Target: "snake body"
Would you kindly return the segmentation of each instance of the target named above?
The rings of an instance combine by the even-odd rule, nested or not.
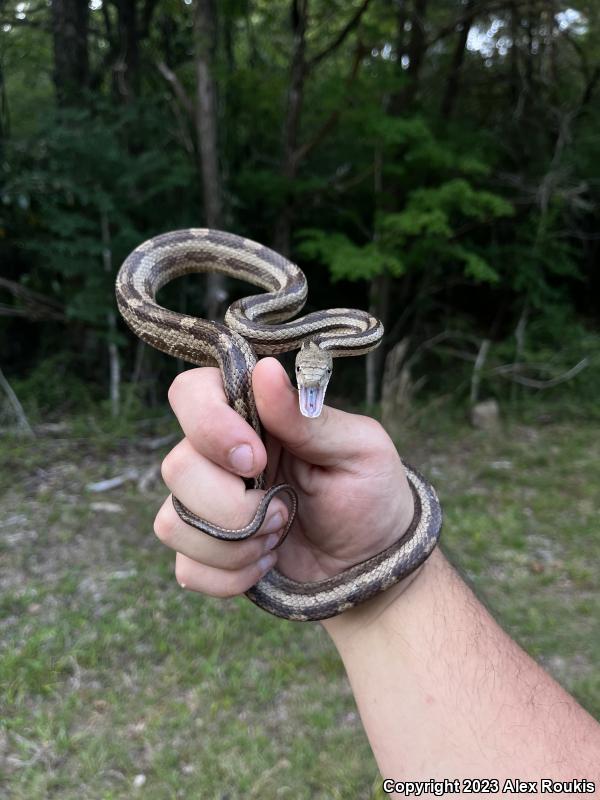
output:
[[[249,239],[210,229],[187,229],[157,236],[141,244],[126,259],[117,275],[116,296],[120,313],[136,335],[155,348],[199,366],[219,366],[228,403],[262,435],[251,386],[251,376],[259,354],[276,354],[302,347],[325,351],[331,357],[359,355],[376,348],[384,332],[380,322],[365,311],[340,308],[314,312],[287,323],[306,302],[307,282],[300,268],[275,252]],[[426,559],[436,545],[441,526],[441,509],[434,489],[417,471],[405,465],[415,504],[414,521],[401,539],[389,548],[331,578],[306,584],[294,581],[274,568],[246,593],[255,604],[277,616],[295,620],[316,620],[334,616],[364,601],[411,574]],[[155,298],[161,287],[183,274],[216,272],[252,283],[266,291],[235,301],[227,310],[224,324],[174,312],[159,305]],[[289,519],[280,541],[286,536],[293,522],[297,507],[296,491],[285,483],[267,489],[253,518],[243,529],[227,529],[201,519],[173,497],[175,510],[186,523],[219,539],[238,540],[252,536],[261,525],[272,497],[281,492],[289,497]],[[252,488],[265,489],[264,472],[251,482]]]

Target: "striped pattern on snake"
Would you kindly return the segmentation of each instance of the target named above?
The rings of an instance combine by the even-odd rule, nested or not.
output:
[[[128,326],[144,341],[162,351],[199,366],[219,366],[228,403],[262,435],[251,386],[251,375],[259,354],[276,354],[300,348],[296,361],[300,408],[305,416],[319,416],[333,358],[363,354],[377,347],[384,333],[381,323],[365,311],[341,308],[311,313],[287,322],[305,306],[308,285],[302,270],[279,254],[249,239],[211,229],[188,229],[156,236],[137,247],[123,263],[116,280],[117,305]],[[441,509],[434,489],[415,471],[407,466],[407,475],[415,500],[415,517],[404,537],[386,550],[332,578],[307,584],[294,581],[273,569],[246,593],[256,605],[275,615],[292,620],[315,620],[331,617],[366,600],[414,572],[436,546],[441,526]],[[228,308],[224,324],[174,312],[156,303],[156,293],[169,282],[187,273],[217,272],[258,286],[265,292],[238,300]],[[281,542],[292,527],[297,505],[296,491],[286,483],[268,488],[252,520],[240,531],[222,528],[196,516],[174,497],[176,511],[186,523],[216,538],[238,540],[253,535],[261,525],[272,497],[283,491],[291,501],[289,518]],[[265,479],[263,473],[251,482],[253,488],[264,489]]]

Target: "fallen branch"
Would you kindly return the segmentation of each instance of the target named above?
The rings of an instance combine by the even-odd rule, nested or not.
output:
[[[65,321],[66,317],[63,306],[53,299],[27,288],[16,282],[0,277],[0,287],[6,290],[23,302],[24,308],[14,308],[4,304],[0,304],[0,316],[23,316],[31,320],[50,320]]]
[[[479,371],[478,380],[484,375],[492,376],[496,375],[502,377],[531,388],[540,389],[552,388],[573,378],[588,366],[590,362],[587,356],[582,359],[575,365],[561,374],[553,376],[547,379],[538,379],[522,374],[524,370],[552,373],[553,369],[549,364],[529,364],[521,362],[515,362],[490,368],[484,371],[482,365],[478,371],[477,362],[485,362],[489,350],[490,342],[484,339],[477,353],[467,351],[439,344],[450,339],[460,339],[473,340],[473,336],[450,331],[442,331],[424,342],[418,347],[407,361],[407,365],[411,366],[421,352],[425,350],[433,350],[443,354],[452,356],[464,361],[474,362],[474,372]],[[470,391],[473,393],[473,377]]]
[[[147,450],[154,451],[174,441],[178,438],[179,434],[174,432],[154,438],[140,441],[140,446]]]
[[[86,490],[95,493],[104,492],[120,486],[127,482],[139,479],[139,470],[132,468],[124,473],[115,477],[101,481],[92,483],[86,485]]]
[[[532,369],[532,365],[526,365],[512,364],[500,366],[491,370],[491,374],[496,374],[514,381],[530,388],[543,389],[553,387],[569,380],[579,373],[589,365],[589,359],[585,357],[573,367],[560,375],[546,380],[540,380],[517,374],[517,371],[522,365]],[[534,368],[541,369],[550,369],[545,365],[540,365]]]
[[[476,355],[463,351],[459,351],[452,348],[438,348],[437,345],[441,342],[453,339],[464,339],[471,341],[475,344],[477,340],[473,335],[464,333],[457,331],[445,330],[424,341],[417,347],[408,360],[409,366],[413,364],[422,351],[432,349],[437,349],[466,360],[476,361]]]

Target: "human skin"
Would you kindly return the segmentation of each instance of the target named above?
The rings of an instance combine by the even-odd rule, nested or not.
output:
[[[414,578],[337,617],[323,622],[345,665],[362,721],[382,776],[403,780],[456,778],[587,779],[595,782],[600,793],[600,725],[502,630],[437,549]],[[403,535],[413,516],[412,496],[397,450],[381,426],[372,419],[325,407],[319,419],[306,419],[299,414],[297,395],[280,363],[268,357],[257,364],[252,378],[259,415],[268,434],[266,449],[256,432],[227,405],[218,369],[191,369],[175,379],[168,396],[185,437],[164,459],[162,471],[166,486],[195,514],[225,527],[241,527],[251,519],[262,492],[246,489],[242,478],[257,475],[267,466],[268,483],[289,482],[297,488],[300,509],[292,531],[280,548],[274,550],[288,515],[282,499],[274,498],[261,530],[250,540],[235,543],[216,540],[182,523],[168,497],[156,517],[155,532],[162,542],[176,551],[175,572],[181,587],[219,597],[236,596],[251,587],[273,564],[292,579],[304,581],[328,578],[384,549]],[[231,454],[247,456],[246,462],[231,460]]]

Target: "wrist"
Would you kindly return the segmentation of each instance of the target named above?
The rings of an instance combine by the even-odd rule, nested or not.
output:
[[[359,640],[377,635],[392,626],[396,631],[404,616],[414,619],[422,606],[427,604],[445,572],[451,569],[440,549],[436,547],[424,563],[410,575],[384,592],[340,615],[322,621],[323,626],[340,652],[344,648]]]

